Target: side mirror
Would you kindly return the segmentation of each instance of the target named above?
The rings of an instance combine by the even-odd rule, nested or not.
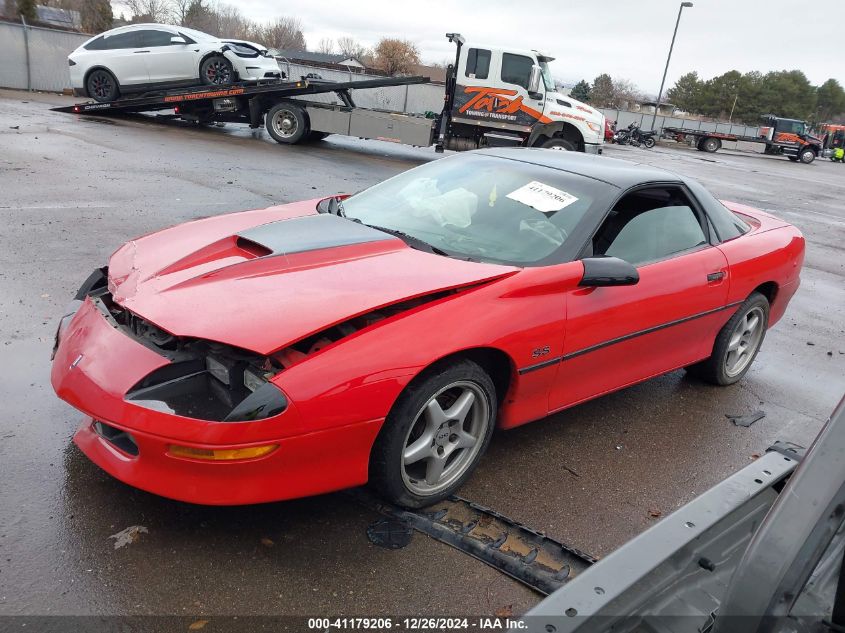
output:
[[[633,285],[639,282],[639,274],[635,267],[627,261],[614,257],[589,257],[581,260],[584,267],[584,273],[578,285],[582,287],[600,287]]]
[[[537,65],[533,65],[530,72],[527,92],[534,98],[542,98],[542,94],[540,91],[542,76],[542,69]]]
[[[172,36],[170,39],[171,44],[185,44],[187,43],[185,39],[183,37],[179,36]]]

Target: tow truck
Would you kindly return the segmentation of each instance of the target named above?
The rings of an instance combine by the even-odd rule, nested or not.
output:
[[[436,150],[468,150],[494,146],[517,146],[538,147],[601,154],[606,120],[600,112],[557,91],[547,64],[554,59],[540,52],[472,45],[468,47],[460,34],[450,33],[445,37],[456,46],[455,63],[448,65],[443,108],[440,114],[432,116],[357,107],[350,91],[388,86],[427,83],[426,77],[402,77],[337,83],[311,79],[292,81],[288,78],[274,80],[148,93],[104,103],[88,102],[55,109],[64,112],[101,115],[172,110],[173,116],[198,123],[241,122],[255,128],[264,125],[272,138],[281,144],[292,144],[336,134],[387,141],[416,146],[435,146]],[[306,100],[308,95],[331,92],[339,96],[340,104],[319,103]]]
[[[674,136],[679,143],[691,138],[699,151],[714,153],[721,148],[723,141],[739,141],[765,144],[764,154],[785,155],[792,161],[807,164],[812,163],[822,150],[822,140],[809,134],[807,122],[801,120],[784,118],[773,115],[764,115],[765,125],[760,128],[758,136],[750,136],[676,127],[665,127],[662,132]]]

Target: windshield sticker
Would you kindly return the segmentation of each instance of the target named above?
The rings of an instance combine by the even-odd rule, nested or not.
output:
[[[537,181],[532,181],[508,194],[506,197],[531,207],[543,213],[550,213],[558,211],[576,202],[578,198],[566,192]]]

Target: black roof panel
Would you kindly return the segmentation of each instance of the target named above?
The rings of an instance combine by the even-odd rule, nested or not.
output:
[[[495,148],[479,150],[479,153],[515,160],[573,173],[607,183],[623,189],[642,183],[655,182],[674,182],[681,183],[685,180],[675,173],[648,165],[596,155],[549,149],[516,147],[518,148]]]

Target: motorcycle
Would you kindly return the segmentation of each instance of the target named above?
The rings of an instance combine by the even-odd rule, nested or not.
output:
[[[628,127],[617,132],[614,136],[614,142],[623,145],[628,144],[637,147],[643,146],[649,149],[654,147],[656,143],[655,136],[658,133],[654,130],[643,132],[637,124],[631,123]]]

